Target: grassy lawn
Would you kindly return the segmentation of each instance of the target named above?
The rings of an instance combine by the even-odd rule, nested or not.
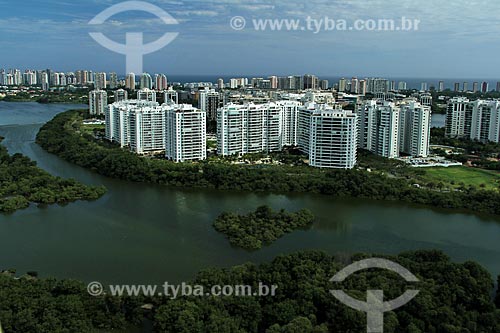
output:
[[[425,180],[429,182],[433,182],[437,183],[441,182],[445,184],[451,184],[459,188],[461,183],[465,184],[467,186],[472,185],[478,187],[482,187],[483,183],[485,189],[492,190],[498,190],[500,186],[500,173],[493,171],[464,167],[451,167],[447,168],[431,168],[425,169]]]

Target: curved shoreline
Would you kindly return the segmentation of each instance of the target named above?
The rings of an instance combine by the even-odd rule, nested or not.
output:
[[[43,126],[37,136],[36,142],[45,150],[56,155],[65,160],[108,177],[136,182],[153,183],[163,185],[188,188],[208,188],[224,190],[238,190],[274,193],[317,193],[339,198],[362,198],[422,205],[453,210],[500,215],[500,193],[470,188],[462,192],[442,192],[413,187],[408,180],[391,178],[382,175],[358,170],[320,170],[307,167],[273,166],[258,167],[238,166],[212,161],[207,161],[195,164],[177,164],[164,160],[144,159],[105,142],[97,142],[91,138],[78,134],[79,123],[83,118],[83,111],[71,110],[60,114]]]

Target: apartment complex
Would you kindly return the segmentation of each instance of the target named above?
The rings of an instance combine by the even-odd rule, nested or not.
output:
[[[398,104],[391,102],[376,100],[368,101],[358,109],[359,123],[358,122],[359,134],[359,139],[358,146],[362,149],[368,150],[377,155],[388,158],[398,158],[403,153],[411,156],[420,157],[427,157],[429,153],[430,132],[431,120],[431,108],[412,99],[405,100]]]
[[[217,124],[218,154],[222,156],[239,155],[252,153],[280,151],[282,148],[281,126],[282,116],[282,111],[281,106],[275,103],[270,103],[259,105],[250,103],[242,105],[229,104],[221,108],[217,111]]]
[[[168,159],[178,162],[201,160],[206,159],[206,113],[189,105],[167,104],[160,105],[156,102],[144,100],[126,100],[109,105],[106,112],[106,139],[117,143],[122,147],[127,147],[136,154],[155,154],[164,153]]]
[[[448,104],[446,119],[446,136],[453,138],[464,138],[486,142],[490,141],[500,143],[500,100],[483,100],[469,101],[467,98],[459,97],[450,100]]]
[[[309,156],[309,164],[314,167],[325,168],[353,169],[357,162],[357,147],[358,135],[357,120],[358,116],[354,112],[335,109],[329,106],[310,103],[300,109],[299,114],[299,133],[298,138],[300,150]]]

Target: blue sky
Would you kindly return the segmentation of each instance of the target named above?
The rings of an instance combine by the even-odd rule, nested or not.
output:
[[[450,1],[426,0],[278,0],[270,1],[248,0],[149,0],[178,20],[179,25],[165,25],[151,14],[140,12],[132,12],[115,15],[105,25],[93,27],[88,25],[89,21],[103,10],[122,1],[106,0],[65,0],[27,1],[0,0],[0,67],[37,68],[51,68],[62,71],[85,69],[125,73],[125,57],[108,50],[99,45],[89,36],[88,32],[103,32],[110,38],[122,43],[126,32],[143,31],[150,42],[168,32],[180,32],[178,38],[163,49],[144,58],[146,71],[180,75],[212,75],[293,74],[314,73],[324,76],[363,76],[465,78],[500,78],[500,21],[498,17],[500,2],[491,0],[458,0]],[[309,31],[262,32],[253,30],[251,20],[263,18],[290,19],[304,19],[309,16],[316,19],[326,17],[344,20],[398,18],[403,16],[421,21],[419,31],[406,32],[332,31],[315,34]],[[247,28],[241,31],[232,30],[229,23],[232,16],[241,16],[247,19]]]

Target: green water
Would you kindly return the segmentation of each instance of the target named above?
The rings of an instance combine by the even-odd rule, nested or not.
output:
[[[357,252],[394,253],[417,249],[442,249],[456,261],[476,260],[496,275],[500,274],[500,218],[485,217],[393,203],[384,203],[362,200],[336,200],[329,197],[306,194],[294,195],[279,195],[198,190],[185,190],[124,182],[105,178],[65,162],[45,152],[33,142],[40,125],[71,106],[63,105],[40,105],[32,103],[0,103],[0,135],[6,137],[4,143],[12,153],[20,152],[36,160],[41,167],[53,174],[65,177],[72,177],[89,184],[103,184],[110,190],[103,198],[95,202],[77,202],[64,207],[52,206],[45,208],[32,207],[9,216],[0,215],[0,269],[16,268],[19,273],[38,271],[40,275],[116,284],[178,282],[192,278],[197,271],[213,266],[226,267],[251,261],[258,262],[267,261],[280,254],[306,249],[319,249],[334,254],[348,254]],[[251,253],[230,247],[226,239],[212,229],[211,224],[214,218],[224,210],[244,212],[252,210],[263,204],[293,210],[308,207],[318,218],[311,231],[301,231],[288,235],[261,251]]]

